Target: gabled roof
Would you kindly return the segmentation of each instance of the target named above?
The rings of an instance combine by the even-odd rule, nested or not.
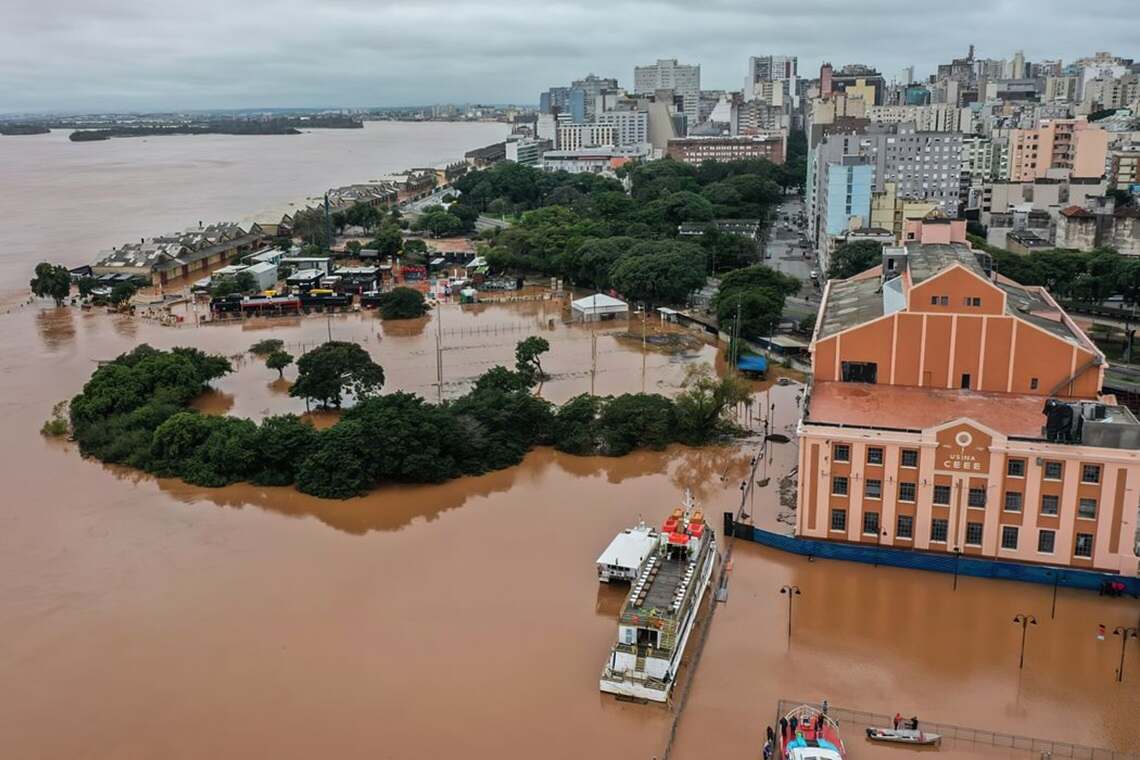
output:
[[[1068,218],[1077,218],[1094,219],[1095,215],[1090,211],[1079,206],[1073,205],[1061,210],[1060,214]]]

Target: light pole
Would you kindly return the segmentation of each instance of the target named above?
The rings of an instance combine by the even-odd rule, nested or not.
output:
[[[1122,682],[1124,669],[1124,660],[1126,649],[1126,645],[1129,638],[1136,638],[1140,637],[1140,630],[1135,627],[1128,627],[1118,626],[1113,630],[1113,634],[1121,637],[1121,650],[1120,661],[1117,673],[1117,682]]]
[[[1036,616],[1019,613],[1013,619],[1013,623],[1021,625],[1023,630],[1021,639],[1021,643],[1019,665],[1019,669],[1023,669],[1026,639],[1028,626],[1037,624]]]
[[[953,590],[956,591],[958,586],[959,562],[962,550],[956,546],[953,550],[955,556],[953,580]]]
[[[1055,569],[1051,571],[1054,579],[1052,598],[1051,619],[1055,619],[1055,614],[1058,590],[1059,582],[1061,571]]]
[[[786,594],[788,598],[788,625],[787,629],[788,643],[790,644],[792,629],[792,601],[794,596],[801,595],[801,589],[796,585],[784,585],[779,590],[781,594]]]

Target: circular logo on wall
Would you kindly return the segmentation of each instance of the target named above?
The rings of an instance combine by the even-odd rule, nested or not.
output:
[[[967,431],[960,431],[955,436],[955,442],[962,448],[968,447],[972,442],[972,435]]]

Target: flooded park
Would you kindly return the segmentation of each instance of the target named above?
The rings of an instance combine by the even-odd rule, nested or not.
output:
[[[607,758],[756,758],[780,700],[821,701],[850,709],[1126,751],[1140,747],[1140,644],[1129,644],[1118,683],[1119,640],[1097,638],[1097,625],[1137,625],[1137,602],[1072,590],[1044,587],[939,574],[799,557],[735,539],[725,601],[701,624],[707,638],[678,708],[617,701],[598,692],[598,677],[613,640],[624,589],[598,585],[593,562],[616,532],[639,521],[660,522],[689,488],[719,532],[721,513],[737,511],[758,438],[730,446],[639,451],[621,458],[574,457],[540,447],[516,467],[436,485],[388,486],[347,501],[323,501],[289,489],[241,485],[209,490],[83,459],[74,444],[42,438],[38,431],[56,403],[77,393],[98,364],[144,342],[161,349],[185,344],[234,358],[235,370],[196,402],[201,412],[252,417],[306,410],[282,379],[245,351],[260,338],[280,338],[295,356],[330,338],[359,342],[386,371],[385,391],[406,390],[433,400],[455,397],[490,366],[513,363],[515,342],[535,333],[551,341],[541,395],[558,404],[580,393],[678,392],[688,365],[717,362],[717,347],[703,336],[649,323],[644,342],[640,320],[592,329],[565,324],[561,301],[539,300],[504,304],[446,305],[425,319],[387,325],[368,313],[175,328],[128,316],[19,304],[0,317],[4,469],[0,572],[0,733],[6,757],[181,758],[220,756],[326,757]],[[772,444],[761,465],[768,485],[755,489],[745,506],[755,524],[776,529],[787,522],[779,491],[794,467],[800,385],[756,384],[755,405],[740,421],[757,430],[767,408],[771,429],[792,436],[789,444]],[[863,737],[863,724],[842,725],[851,760],[898,757],[911,750],[871,746]],[[939,752],[951,758],[1031,757],[978,742],[956,742]],[[1020,612],[1037,616],[1019,669]],[[784,585],[797,585],[790,630]]]

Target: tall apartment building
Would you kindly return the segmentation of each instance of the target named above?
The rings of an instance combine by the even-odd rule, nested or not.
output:
[[[595,118],[595,124],[613,127],[616,145],[635,145],[649,142],[649,114],[645,111],[630,109],[626,110],[611,110],[598,113]]]
[[[590,73],[584,79],[572,81],[571,87],[582,91],[584,103],[583,121],[588,121],[593,119],[597,112],[597,105],[598,99],[603,93],[617,91],[618,87],[616,78],[603,78]]]
[[[691,125],[698,123],[700,102],[700,65],[680,65],[676,59],[659,59],[655,64],[634,67],[634,93],[647,95],[654,94],[660,90],[670,90],[683,98],[683,110]]]
[[[872,106],[866,109],[866,116],[872,123],[885,124],[895,124],[912,123],[919,132],[958,132],[969,134],[974,131],[973,114],[971,108],[962,108],[949,104],[935,104],[933,105],[896,105]]]
[[[1081,178],[1099,177],[1104,174],[1108,147],[1108,133],[1101,128],[1090,124],[1083,119],[1046,119],[1035,129],[1009,129],[1010,161],[1010,180],[1026,182],[1059,173]]]
[[[814,383],[804,401],[799,431],[799,483],[795,533],[807,538],[1096,571],[1133,577],[1138,575],[1136,490],[1140,488],[1140,424],[1128,409],[1100,396],[1106,364],[1103,354],[1044,288],[1024,286],[992,273],[988,256],[965,244],[965,222],[935,219],[909,223],[904,247],[884,250],[883,269],[826,284],[811,345]]]
[[[1051,76],[1046,78],[1043,102],[1050,103],[1075,103],[1079,101],[1081,93],[1080,86],[1080,78],[1076,76]]]
[[[743,90],[744,100],[762,99],[771,102],[773,88],[770,83],[780,83],[776,88],[781,94],[794,100],[796,95],[796,84],[798,77],[798,59],[794,56],[769,56],[750,57]]]
[[[602,146],[613,146],[617,145],[617,140],[614,126],[600,123],[575,123],[559,125],[558,131],[557,149],[563,151],[571,151]]]
[[[1084,85],[1082,96],[1082,112],[1091,112],[1099,110],[1126,108],[1140,97],[1140,76],[1134,73],[1130,73],[1118,78],[1098,78],[1087,81]]]

